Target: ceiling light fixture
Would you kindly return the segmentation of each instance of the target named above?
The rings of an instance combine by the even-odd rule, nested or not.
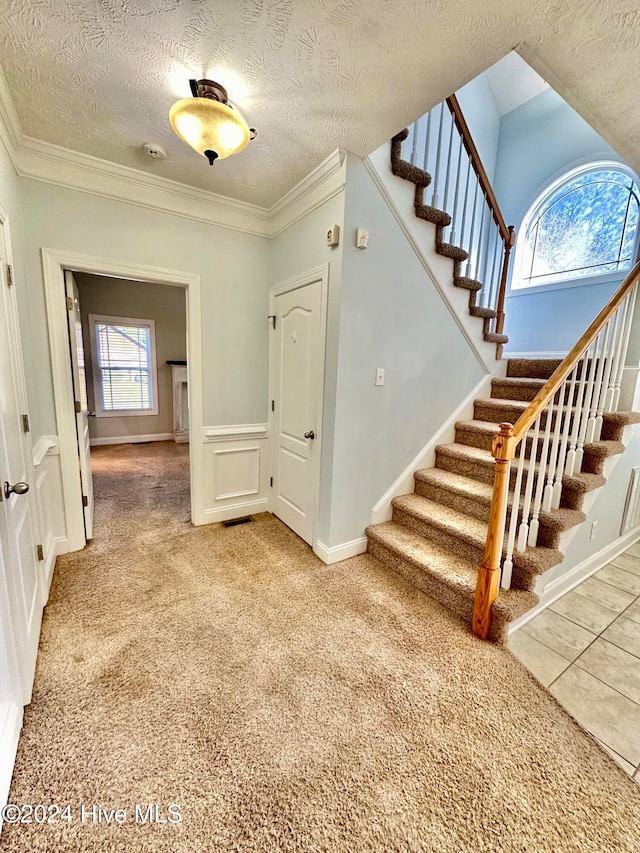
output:
[[[193,97],[179,100],[170,108],[169,119],[174,132],[185,142],[206,158],[212,166],[216,159],[222,159],[243,150],[257,135],[256,130],[249,127],[240,114],[229,104],[226,90],[219,84],[211,80],[203,79],[198,81],[189,80]]]

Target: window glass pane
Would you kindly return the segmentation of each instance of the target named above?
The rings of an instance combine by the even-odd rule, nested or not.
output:
[[[96,322],[96,337],[99,367],[101,380],[102,404],[103,411],[136,410],[148,410],[153,408],[152,392],[151,353],[150,329],[146,326],[118,325]]]
[[[627,270],[631,268],[638,218],[638,204],[637,189],[629,175],[611,170],[599,170],[583,173],[566,182],[539,202],[525,234],[521,252],[520,285],[541,284],[568,279]]]

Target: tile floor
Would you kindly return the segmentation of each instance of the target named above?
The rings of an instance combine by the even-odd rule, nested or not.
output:
[[[511,636],[507,646],[532,673],[581,724],[592,734],[619,765],[640,784],[640,541],[550,606]]]

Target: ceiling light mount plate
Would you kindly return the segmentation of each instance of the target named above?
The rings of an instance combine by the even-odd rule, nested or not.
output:
[[[220,84],[214,81],[207,79],[196,80],[191,79],[189,80],[191,91],[194,97],[199,97],[208,98],[219,102],[228,105],[228,95],[226,89]]]
[[[257,135],[256,130],[249,127],[239,112],[229,103],[226,89],[219,83],[205,78],[200,80],[190,79],[190,87],[193,97],[180,100],[170,108],[169,117],[172,128],[180,138],[208,160],[211,166],[217,160],[242,151]]]

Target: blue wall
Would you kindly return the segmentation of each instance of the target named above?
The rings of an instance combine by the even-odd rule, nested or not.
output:
[[[501,122],[500,116],[487,78],[482,75],[473,80],[456,93],[463,114],[489,179],[493,182],[495,177]]]
[[[548,90],[502,117],[498,144],[494,188],[506,222],[520,228],[524,216],[543,188],[572,167],[596,160],[624,161],[554,90]],[[508,294],[506,302],[506,331],[510,340],[504,352],[567,352],[608,300],[622,279],[621,277],[599,285],[576,279],[566,288],[529,293]]]

